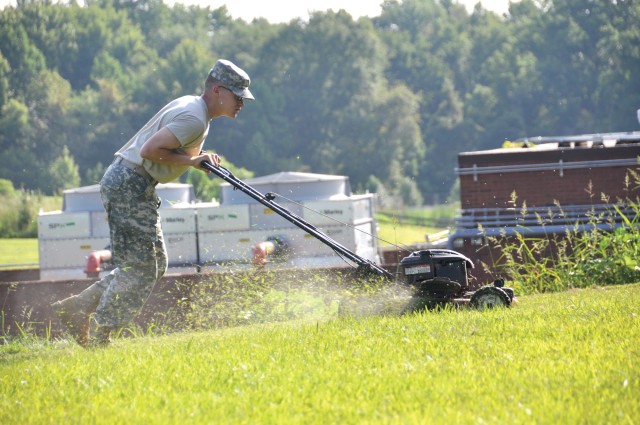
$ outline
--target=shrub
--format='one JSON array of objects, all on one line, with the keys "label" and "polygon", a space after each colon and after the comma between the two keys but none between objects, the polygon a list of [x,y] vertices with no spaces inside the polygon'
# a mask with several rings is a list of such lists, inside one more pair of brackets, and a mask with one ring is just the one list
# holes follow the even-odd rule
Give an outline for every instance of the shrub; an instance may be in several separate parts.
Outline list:
[{"label": "shrub", "polygon": [[54,205],[60,205],[60,197],[47,197],[38,192],[19,190],[13,190],[13,185],[10,186],[0,180],[0,189],[3,201],[0,205],[0,238],[30,238],[37,237],[37,215],[40,210],[55,209]]}]

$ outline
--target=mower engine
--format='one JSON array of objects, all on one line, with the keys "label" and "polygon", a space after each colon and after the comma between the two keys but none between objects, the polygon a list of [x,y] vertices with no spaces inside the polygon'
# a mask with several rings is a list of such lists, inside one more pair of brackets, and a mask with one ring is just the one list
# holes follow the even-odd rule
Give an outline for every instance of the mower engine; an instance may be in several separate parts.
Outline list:
[{"label": "mower engine", "polygon": [[515,298],[513,289],[504,287],[504,279],[496,279],[492,285],[484,286],[475,291],[470,286],[469,280],[470,276],[469,272],[474,266],[471,260],[460,253],[450,250],[421,250],[414,252],[400,261],[400,276],[404,279],[404,283],[416,289],[416,297],[423,299],[427,305],[436,305],[449,302],[457,304],[470,304],[475,307],[482,308],[488,308],[501,305],[509,306]]}]

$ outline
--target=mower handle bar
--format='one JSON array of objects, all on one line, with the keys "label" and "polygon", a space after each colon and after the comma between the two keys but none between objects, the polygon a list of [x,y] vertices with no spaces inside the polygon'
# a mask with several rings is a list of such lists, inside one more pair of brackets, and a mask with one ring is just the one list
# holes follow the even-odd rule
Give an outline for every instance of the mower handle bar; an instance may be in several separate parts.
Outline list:
[{"label": "mower handle bar", "polygon": [[354,253],[300,217],[273,201],[276,196],[272,193],[262,194],[233,175],[231,171],[220,165],[216,166],[205,160],[200,163],[202,168],[207,170],[221,178],[237,189],[264,205],[304,231],[313,236],[343,256],[358,264],[358,273],[370,275],[379,276],[389,280],[393,280],[393,275],[372,262]]}]

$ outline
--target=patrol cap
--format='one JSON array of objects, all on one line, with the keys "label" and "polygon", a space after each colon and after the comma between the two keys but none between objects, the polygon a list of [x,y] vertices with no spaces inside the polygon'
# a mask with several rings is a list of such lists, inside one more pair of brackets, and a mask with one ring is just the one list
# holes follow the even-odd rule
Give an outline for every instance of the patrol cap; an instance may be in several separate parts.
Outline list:
[{"label": "patrol cap", "polygon": [[255,98],[249,90],[250,79],[247,73],[230,61],[220,58],[209,72],[209,76],[218,80],[223,85],[235,94],[240,97],[253,100]]}]

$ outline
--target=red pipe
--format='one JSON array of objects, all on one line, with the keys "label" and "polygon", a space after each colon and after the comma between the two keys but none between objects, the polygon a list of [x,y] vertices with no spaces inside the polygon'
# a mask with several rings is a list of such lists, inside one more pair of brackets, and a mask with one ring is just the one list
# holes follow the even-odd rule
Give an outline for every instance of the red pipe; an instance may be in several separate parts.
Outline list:
[{"label": "red pipe", "polygon": [[269,240],[265,242],[261,242],[255,245],[252,249],[253,257],[252,261],[254,265],[258,266],[259,265],[265,265],[268,261],[268,256],[275,251],[275,244]]},{"label": "red pipe", "polygon": [[112,258],[112,254],[110,250],[97,250],[89,253],[87,260],[85,271],[87,277],[92,278],[99,277],[99,273],[103,270],[101,267],[101,263],[110,261]]}]

